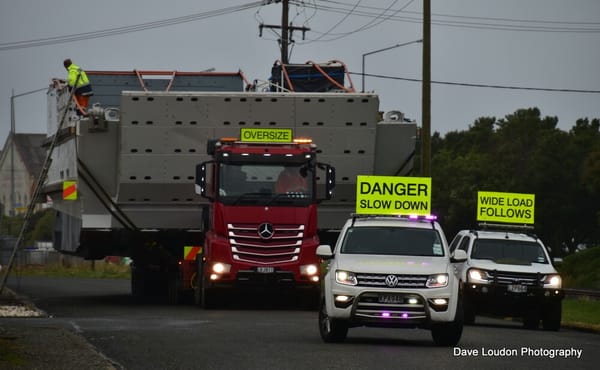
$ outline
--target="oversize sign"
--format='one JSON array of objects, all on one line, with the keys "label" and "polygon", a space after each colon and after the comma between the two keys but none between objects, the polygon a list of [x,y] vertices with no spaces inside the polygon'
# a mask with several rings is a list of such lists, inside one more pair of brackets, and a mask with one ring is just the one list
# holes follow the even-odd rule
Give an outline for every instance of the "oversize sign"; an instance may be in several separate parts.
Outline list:
[{"label": "oversize sign", "polygon": [[279,129],[269,129],[247,128],[242,128],[240,131],[240,137],[242,142],[254,142],[283,143],[292,142],[293,138],[293,134],[292,129],[281,128]]},{"label": "oversize sign", "polygon": [[431,178],[417,177],[370,176],[357,176],[356,201],[356,214],[363,214],[411,215],[429,215],[431,212]]},{"label": "oversize sign", "polygon": [[535,194],[531,194],[492,192],[479,191],[477,205],[477,221],[488,221],[508,223],[533,224],[534,220]]}]

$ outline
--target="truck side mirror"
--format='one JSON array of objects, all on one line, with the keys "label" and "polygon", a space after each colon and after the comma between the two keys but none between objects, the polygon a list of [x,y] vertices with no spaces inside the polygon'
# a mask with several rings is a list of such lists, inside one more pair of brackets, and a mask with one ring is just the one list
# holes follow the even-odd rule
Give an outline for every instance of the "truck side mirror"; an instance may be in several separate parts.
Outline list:
[{"label": "truck side mirror", "polygon": [[211,187],[213,182],[213,171],[211,171],[213,161],[204,162],[196,166],[195,189],[195,193],[211,200],[213,199],[213,192]]},{"label": "truck side mirror", "polygon": [[328,200],[332,198],[334,191],[336,182],[335,181],[335,168],[327,164],[317,163],[317,168],[325,171],[325,193],[322,198],[318,199],[319,201],[324,200]]}]

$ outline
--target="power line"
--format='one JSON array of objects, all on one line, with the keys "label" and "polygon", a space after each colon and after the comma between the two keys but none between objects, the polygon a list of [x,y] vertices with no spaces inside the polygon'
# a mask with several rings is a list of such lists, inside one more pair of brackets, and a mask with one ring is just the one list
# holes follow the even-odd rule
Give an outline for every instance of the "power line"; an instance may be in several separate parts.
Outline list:
[{"label": "power line", "polygon": [[[521,19],[457,16],[442,14],[437,14],[436,17],[450,17],[461,19],[461,21],[437,19],[431,21],[432,25],[448,27],[475,29],[481,29],[505,31],[536,32],[541,32],[552,33],[556,32],[567,33],[600,33],[600,23],[596,22],[576,22],[554,21],[540,21]],[[303,5],[309,7],[315,7],[322,11],[343,14],[348,14],[348,9],[338,5],[348,5],[339,2],[331,1],[322,1],[318,4],[309,4],[296,1],[291,1],[297,5]],[[375,7],[361,6],[362,9],[353,9],[353,15],[367,17],[371,18],[380,16],[378,12],[385,9]],[[397,11],[392,15],[386,16],[386,20],[418,24],[422,23],[421,17],[402,16],[396,15]],[[421,14],[417,12],[401,11],[405,14]],[[472,19],[477,21],[465,21],[462,19]],[[323,3],[338,4],[336,5],[328,5]],[[352,31],[345,34],[355,33]]]},{"label": "power line", "polygon": [[0,43],[0,51],[10,50],[57,44],[111,36],[135,32],[164,27],[201,20],[242,11],[264,5],[266,5],[266,1],[256,1],[251,3],[199,13],[178,17],[132,25],[113,28],[102,30],[59,36],[12,42],[4,43]]},{"label": "power line", "polygon": [[[553,92],[576,93],[600,94],[600,90],[570,89],[560,88],[562,89],[552,88],[526,87],[520,86],[497,85],[468,83],[444,81],[433,81],[432,79],[431,84],[471,87],[499,89],[522,90]],[[385,79],[397,80],[413,82],[422,82],[422,79],[409,78],[394,76],[364,73],[364,76]],[[353,72],[349,72],[349,74],[362,76],[362,73]]]}]

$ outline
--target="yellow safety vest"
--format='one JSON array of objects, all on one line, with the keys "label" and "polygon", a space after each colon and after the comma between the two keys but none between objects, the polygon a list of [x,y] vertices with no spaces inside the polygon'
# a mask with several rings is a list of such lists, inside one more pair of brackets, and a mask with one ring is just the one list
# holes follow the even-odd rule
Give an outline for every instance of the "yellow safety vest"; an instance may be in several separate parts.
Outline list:
[{"label": "yellow safety vest", "polygon": [[[69,86],[79,88],[85,85],[89,85],[89,80],[86,73],[78,66],[72,63],[68,68],[68,82]],[[76,80],[77,82],[77,86],[75,86]],[[79,79],[77,79],[78,77],[79,75]]]}]

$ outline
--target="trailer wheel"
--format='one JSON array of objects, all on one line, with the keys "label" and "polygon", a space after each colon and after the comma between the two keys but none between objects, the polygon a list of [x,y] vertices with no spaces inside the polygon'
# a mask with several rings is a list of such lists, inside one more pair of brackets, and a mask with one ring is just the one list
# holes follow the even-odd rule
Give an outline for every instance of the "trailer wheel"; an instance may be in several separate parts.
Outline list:
[{"label": "trailer wheel", "polygon": [[167,278],[167,302],[172,305],[176,305],[181,303],[182,298],[180,292],[180,281],[178,273],[168,273]]},{"label": "trailer wheel", "polygon": [[131,267],[131,294],[135,300],[140,300],[145,297],[145,275],[143,269],[139,268],[132,264]]}]

